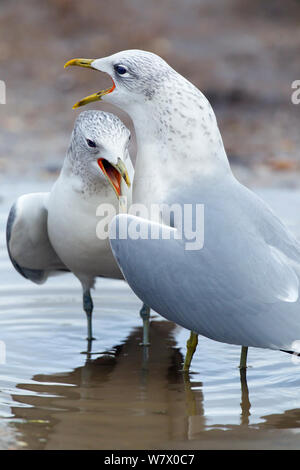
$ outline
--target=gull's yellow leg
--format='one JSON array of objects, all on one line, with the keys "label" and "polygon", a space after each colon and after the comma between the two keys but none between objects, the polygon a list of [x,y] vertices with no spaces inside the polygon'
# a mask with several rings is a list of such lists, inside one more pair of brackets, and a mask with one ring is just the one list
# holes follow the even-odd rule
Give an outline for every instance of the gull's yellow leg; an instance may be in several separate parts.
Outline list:
[{"label": "gull's yellow leg", "polygon": [[184,363],[183,370],[185,371],[189,371],[190,365],[195,351],[197,347],[198,341],[198,334],[192,331],[191,332],[189,339],[187,341],[187,350]]},{"label": "gull's yellow leg", "polygon": [[239,364],[240,369],[246,369],[247,367],[247,361],[248,347],[242,346],[241,351],[240,362],[240,366]]}]

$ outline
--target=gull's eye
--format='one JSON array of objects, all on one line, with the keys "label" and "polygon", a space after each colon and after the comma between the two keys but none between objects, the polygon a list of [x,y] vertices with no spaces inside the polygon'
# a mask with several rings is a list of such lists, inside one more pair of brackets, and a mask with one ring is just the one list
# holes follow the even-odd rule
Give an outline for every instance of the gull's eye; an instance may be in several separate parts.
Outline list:
[{"label": "gull's eye", "polygon": [[121,65],[118,65],[118,64],[114,66],[115,71],[120,75],[123,75],[127,73],[127,68],[125,66]]},{"label": "gull's eye", "polygon": [[96,143],[93,141],[89,139],[86,139],[86,141],[89,147],[95,148],[96,147]]}]

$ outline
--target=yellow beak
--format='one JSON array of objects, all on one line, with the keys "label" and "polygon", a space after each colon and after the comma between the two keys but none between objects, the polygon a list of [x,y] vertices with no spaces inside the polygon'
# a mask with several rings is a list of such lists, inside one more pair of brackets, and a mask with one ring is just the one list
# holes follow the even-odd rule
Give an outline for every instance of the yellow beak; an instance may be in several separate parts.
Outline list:
[{"label": "yellow beak", "polygon": [[[100,91],[96,93],[90,95],[84,98],[78,102],[73,106],[73,109],[83,106],[92,102],[99,101],[101,100],[102,96],[106,95],[112,92],[115,88],[115,84],[113,81],[113,86],[109,88]],[[70,66],[77,66],[89,68],[93,68],[91,64],[93,63],[95,59],[91,59],[77,58],[78,59],[73,59],[67,62],[64,66],[64,68],[66,68]]]},{"label": "yellow beak", "polygon": [[101,91],[90,95],[82,99],[73,105],[72,109],[75,109],[95,101],[100,101],[102,97],[103,96],[111,92],[112,92],[115,87],[115,86],[112,87],[107,89],[101,90]]},{"label": "yellow beak", "polygon": [[91,66],[92,62],[96,59],[87,59],[81,58],[77,58],[75,59],[69,60],[69,61],[65,63],[64,68],[66,68],[70,66],[79,66],[81,67],[94,68]]},{"label": "yellow beak", "polygon": [[132,186],[131,185],[131,183],[129,175],[126,167],[123,161],[119,158],[117,163],[116,168],[120,173],[128,187]]},{"label": "yellow beak", "polygon": [[129,176],[125,165],[119,157],[117,164],[114,165],[103,158],[98,159],[98,164],[108,181],[112,187],[118,198],[120,198],[121,194],[121,178],[124,179],[128,187],[131,185]]}]

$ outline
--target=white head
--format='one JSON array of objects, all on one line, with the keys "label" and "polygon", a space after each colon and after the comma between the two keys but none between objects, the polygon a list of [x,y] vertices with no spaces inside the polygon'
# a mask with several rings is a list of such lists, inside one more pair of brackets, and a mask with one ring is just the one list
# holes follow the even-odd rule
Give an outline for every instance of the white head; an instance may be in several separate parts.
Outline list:
[{"label": "white head", "polygon": [[109,74],[113,82],[112,87],[93,94],[79,101],[74,107],[78,107],[94,101],[104,100],[119,107],[128,113],[132,118],[137,136],[138,154],[143,160],[137,158],[135,181],[140,171],[141,164],[143,173],[149,175],[151,171],[150,166],[161,166],[170,175],[170,165],[166,166],[166,161],[171,162],[175,175],[179,174],[178,168],[189,167],[192,174],[216,171],[222,168],[230,169],[213,110],[204,95],[191,83],[173,69],[161,58],[154,53],[138,50],[126,50],[101,59],[74,59],[66,63],[65,67],[72,65],[91,68]]},{"label": "white head", "polygon": [[126,168],[124,162],[129,157],[128,150],[128,146],[130,138],[130,132],[117,116],[106,112],[90,110],[81,113],[76,119],[67,156],[73,172],[91,183],[97,183],[97,181],[108,181],[116,193],[118,197],[121,195],[121,178],[123,177],[127,185],[130,186],[130,179]]},{"label": "white head", "polygon": [[158,91],[172,75],[179,75],[160,57],[153,53],[139,50],[126,50],[104,58],[96,59],[74,59],[68,62],[65,67],[72,65],[87,67],[106,73],[110,76],[113,82],[112,87],[93,94],[77,103],[74,107],[78,107],[93,101],[103,100],[116,105],[122,108],[137,105],[143,105],[153,99]]}]

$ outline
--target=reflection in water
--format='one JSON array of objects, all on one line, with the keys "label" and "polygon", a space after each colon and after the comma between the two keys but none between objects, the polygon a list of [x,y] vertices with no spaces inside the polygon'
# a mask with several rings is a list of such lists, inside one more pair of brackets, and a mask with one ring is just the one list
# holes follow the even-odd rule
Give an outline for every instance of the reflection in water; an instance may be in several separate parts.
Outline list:
[{"label": "reflection in water", "polygon": [[[193,383],[193,386],[192,385],[190,379],[190,375],[185,371],[183,371],[183,375],[185,396],[186,405],[187,425],[187,439],[191,440],[196,438],[197,434],[205,429],[205,423],[203,403],[203,397],[202,393],[199,389],[200,386],[202,390],[202,383]],[[192,387],[198,387],[197,392]]]},{"label": "reflection in water", "polygon": [[[151,322],[151,348],[147,348],[148,361],[145,357],[145,351],[140,345],[141,329],[134,330],[123,345],[116,347],[114,352],[96,359],[88,358],[84,366],[67,373],[50,375],[37,375],[33,377],[34,384],[20,384],[16,387],[27,392],[13,397],[16,403],[22,403],[22,407],[14,406],[12,410],[16,419],[15,425],[30,448],[52,449],[69,448],[145,448],[163,446],[173,441],[185,441],[192,438],[195,432],[204,428],[204,421],[201,390],[193,391],[189,378],[182,373],[182,355],[175,347],[175,342],[172,336],[173,324],[165,322]],[[27,395],[29,391],[37,394]]]},{"label": "reflection in water", "polygon": [[[25,444],[31,449],[164,448],[202,449],[235,448],[300,448],[299,430],[300,426],[300,366],[294,364],[284,353],[250,348],[248,376],[240,375],[237,366],[240,353],[240,347],[214,342],[202,337],[192,365],[194,372],[187,376],[182,373],[182,358],[188,333],[167,322],[151,321],[151,347],[143,350],[139,345],[142,338],[139,315],[140,302],[122,281],[100,280],[95,295],[99,309],[94,319],[98,339],[88,355],[79,355],[80,351],[87,350],[82,334],[85,326],[77,283],[69,277],[62,277],[59,281],[52,279],[45,286],[37,287],[24,280],[13,270],[7,256],[4,231],[8,209],[17,195],[12,184],[1,189],[6,196],[0,212],[0,300],[1,340],[7,345],[7,363],[0,366],[0,448],[10,448]],[[287,209],[296,208],[299,194],[290,194],[287,201],[285,193],[275,192],[273,199],[273,207],[282,207],[284,215]],[[20,193],[30,192],[34,186],[18,187]],[[293,224],[297,219],[296,214],[291,214]],[[49,188],[39,187],[41,191]]]},{"label": "reflection in water", "polygon": [[[241,398],[240,425],[231,425],[226,427],[208,426],[205,414],[203,387],[202,383],[193,381],[193,376],[182,371],[183,358],[172,336],[174,325],[166,322],[151,322],[151,348],[144,349],[140,346],[141,328],[136,328],[127,339],[125,343],[116,347],[105,355],[94,359],[92,353],[83,366],[69,372],[34,376],[31,384],[19,384],[16,388],[25,392],[13,396],[16,405],[12,408],[15,428],[30,449],[126,449],[139,448],[143,449],[164,448],[208,449],[219,448],[271,448],[278,445],[275,429],[296,429],[300,423],[300,410],[296,409],[280,414],[271,414],[263,417],[264,421],[254,426],[249,425],[250,410],[251,406],[245,369],[240,371]],[[286,436],[280,434],[280,439],[285,439],[285,447],[295,448],[295,440],[291,441],[290,433]]]},{"label": "reflection in water", "polygon": [[241,424],[244,425],[249,425],[249,420],[251,404],[249,398],[249,392],[247,382],[247,369],[241,368],[240,371],[241,394]]}]

